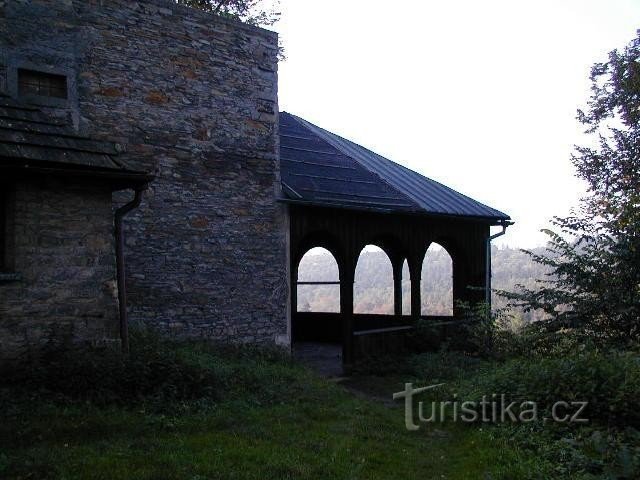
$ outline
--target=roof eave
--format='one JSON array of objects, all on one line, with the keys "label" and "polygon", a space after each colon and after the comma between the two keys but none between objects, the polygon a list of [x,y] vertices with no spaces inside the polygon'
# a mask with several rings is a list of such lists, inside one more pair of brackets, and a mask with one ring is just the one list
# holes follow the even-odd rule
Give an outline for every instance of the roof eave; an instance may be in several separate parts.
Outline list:
[{"label": "roof eave", "polygon": [[37,176],[53,176],[58,178],[77,179],[91,179],[108,183],[113,191],[133,188],[138,189],[143,187],[154,180],[155,176],[144,172],[129,170],[121,170],[83,167],[71,165],[59,166],[48,166],[24,164],[20,165],[4,165],[0,164],[0,170],[2,177],[7,179],[26,178]]},{"label": "roof eave", "polygon": [[385,214],[406,215],[410,215],[428,217],[447,218],[459,220],[463,220],[487,223],[492,226],[497,225],[501,225],[512,220],[509,216],[500,217],[480,216],[460,215],[443,213],[427,212],[423,210],[412,210],[388,209],[377,207],[346,205],[340,203],[322,202],[307,200],[303,200],[280,197],[276,201],[287,204],[323,208],[332,208],[344,210],[361,211],[366,211]]}]

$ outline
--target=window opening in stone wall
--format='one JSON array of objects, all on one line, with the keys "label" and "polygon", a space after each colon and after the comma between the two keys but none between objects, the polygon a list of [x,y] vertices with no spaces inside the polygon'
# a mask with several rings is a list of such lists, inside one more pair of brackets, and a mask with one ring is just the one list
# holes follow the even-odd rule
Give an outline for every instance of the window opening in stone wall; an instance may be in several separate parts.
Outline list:
[{"label": "window opening in stone wall", "polygon": [[67,76],[24,69],[18,69],[18,88],[20,96],[32,95],[65,99],[67,98]]}]

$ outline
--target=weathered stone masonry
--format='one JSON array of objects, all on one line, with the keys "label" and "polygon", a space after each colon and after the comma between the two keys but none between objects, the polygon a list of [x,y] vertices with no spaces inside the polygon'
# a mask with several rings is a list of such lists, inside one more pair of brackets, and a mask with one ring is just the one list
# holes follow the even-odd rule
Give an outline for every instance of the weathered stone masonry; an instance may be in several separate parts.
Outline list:
[{"label": "weathered stone masonry", "polygon": [[118,335],[117,309],[114,301],[115,283],[115,264],[113,254],[112,216],[110,202],[111,190],[104,186],[90,184],[83,187],[57,180],[40,180],[18,183],[11,194],[14,213],[11,228],[15,235],[13,250],[14,268],[20,274],[21,280],[0,285],[0,300],[3,316],[0,326],[0,350],[4,359],[36,353],[40,346],[58,345],[71,340],[86,341],[95,346],[102,345],[105,339],[115,339]]},{"label": "weathered stone masonry", "polygon": [[[126,253],[130,319],[153,325],[180,336],[203,336],[264,343],[287,342],[287,308],[286,235],[284,210],[276,202],[279,191],[277,124],[277,34],[179,6],[168,0],[128,1],[26,0],[0,3],[0,88],[15,95],[15,71],[22,66],[68,75],[70,96],[64,105],[43,106],[54,115],[68,114],[79,132],[123,145],[126,150],[120,157],[129,164],[156,175],[139,208],[126,218]],[[114,197],[114,206],[119,206],[131,197],[123,193]],[[34,326],[48,317],[44,311],[31,317]],[[105,221],[113,222],[113,215],[104,215]]]}]

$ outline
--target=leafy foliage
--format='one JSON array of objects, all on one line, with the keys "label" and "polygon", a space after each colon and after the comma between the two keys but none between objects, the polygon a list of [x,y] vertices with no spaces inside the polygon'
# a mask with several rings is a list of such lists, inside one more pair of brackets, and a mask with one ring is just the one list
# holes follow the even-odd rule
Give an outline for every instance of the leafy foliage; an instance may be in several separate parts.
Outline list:
[{"label": "leafy foliage", "polygon": [[[427,393],[426,406],[433,401],[480,401],[484,395],[489,400],[504,393],[507,406],[511,402],[533,401],[537,404],[539,421],[525,424],[511,422],[492,424],[477,422],[466,426],[478,430],[486,443],[516,445],[525,452],[525,458],[537,458],[531,465],[520,459],[511,469],[488,478],[530,478],[627,479],[640,477],[640,420],[635,403],[640,393],[640,355],[630,352],[607,352],[584,346],[576,348],[574,340],[555,351],[540,350],[504,361],[488,360],[462,353],[445,350],[411,356],[404,360],[404,382],[409,374],[418,385],[444,383],[442,387]],[[558,401],[588,401],[587,407],[580,417],[590,420],[585,424],[545,422],[543,418],[550,418],[552,405]],[[516,474],[526,464],[529,473]],[[452,423],[445,421],[442,427]]]},{"label": "leafy foliage", "polygon": [[617,343],[640,338],[640,69],[640,33],[623,51],[612,51],[607,62],[594,64],[591,72],[592,94],[585,110],[578,110],[578,119],[594,139],[592,146],[578,146],[572,158],[578,177],[586,181],[590,195],[582,200],[580,206],[567,218],[555,218],[554,222],[560,233],[547,231],[550,241],[547,254],[529,253],[534,261],[549,268],[552,276],[540,283],[539,289],[522,288],[517,292],[500,292],[525,310],[541,309],[549,316],[548,325],[554,329],[567,328],[579,328],[585,335]]},{"label": "leafy foliage", "polygon": [[218,345],[203,343],[178,343],[146,330],[132,330],[132,352],[126,356],[115,350],[50,351],[32,364],[7,369],[2,373],[0,387],[21,389],[42,398],[56,397],[67,402],[86,401],[100,405],[115,404],[143,404],[153,407],[167,406],[174,402],[208,401],[214,402],[235,394],[260,378],[270,377],[271,381],[263,388],[249,395],[252,399],[257,397],[266,402],[273,401],[281,392],[299,385],[295,380],[300,373],[280,351],[248,346]]},{"label": "leafy foliage", "polygon": [[591,422],[606,426],[615,425],[619,427],[630,426],[640,429],[640,414],[637,410],[635,403],[640,394],[640,357],[631,353],[605,353],[595,350],[591,350],[565,357],[539,358],[534,361],[524,357],[513,359],[481,372],[461,388],[461,394],[468,398],[480,399],[481,395],[506,394],[508,401],[533,401],[537,403],[541,416],[551,417],[551,406],[558,401],[588,401],[584,416]]},{"label": "leafy foliage", "polygon": [[524,428],[518,425],[501,425],[486,430],[486,441],[512,445],[517,443],[530,457],[534,457],[538,460],[532,465],[534,469],[524,478],[549,478],[591,480],[601,479],[614,480],[624,480],[636,478],[640,475],[640,432],[631,428],[621,431],[596,427],[583,427],[575,432],[559,432],[549,429]]},{"label": "leafy foliage", "polygon": [[520,355],[523,351],[529,336],[530,325],[523,326],[514,323],[512,318],[504,309],[491,310],[491,306],[485,303],[471,305],[464,303],[459,303],[458,307],[462,314],[462,320],[457,322],[459,326],[454,334],[459,340],[454,345],[457,349],[468,351],[485,358],[502,359]]},{"label": "leafy foliage", "polygon": [[492,441],[505,440],[529,451],[550,466],[559,478],[577,478],[592,479],[599,478],[620,479],[637,478],[640,474],[640,418],[634,403],[640,394],[640,358],[636,353],[604,352],[587,349],[583,352],[549,357],[522,357],[489,366],[485,365],[472,376],[467,375],[455,391],[464,399],[479,399],[483,394],[490,398],[491,393],[504,393],[509,401],[535,401],[539,409],[539,416],[549,418],[552,405],[558,401],[589,401],[582,417],[590,421],[586,424],[502,424],[492,427],[489,432]]},{"label": "leafy foliage", "polygon": [[280,13],[277,9],[279,2],[275,2],[270,8],[262,8],[263,0],[176,0],[177,3],[223,16],[236,19],[252,25],[263,26],[270,26],[276,23],[280,17]]}]

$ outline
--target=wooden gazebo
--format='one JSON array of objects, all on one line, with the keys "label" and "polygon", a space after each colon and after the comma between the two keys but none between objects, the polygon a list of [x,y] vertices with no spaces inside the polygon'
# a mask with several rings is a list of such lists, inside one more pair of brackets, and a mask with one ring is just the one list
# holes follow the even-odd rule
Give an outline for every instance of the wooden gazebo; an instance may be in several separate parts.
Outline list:
[{"label": "wooden gazebo", "polygon": [[[379,353],[394,345],[421,319],[442,323],[443,317],[422,317],[420,280],[423,260],[429,245],[435,242],[444,247],[452,258],[453,270],[453,317],[445,319],[454,322],[459,316],[457,304],[461,301],[471,304],[490,300],[490,226],[505,227],[511,223],[508,215],[482,204],[447,187],[293,115],[282,112],[280,116],[280,152],[282,185],[289,211],[292,332],[293,341],[337,341],[342,343],[344,364],[349,365],[364,355]],[[377,245],[387,254],[393,267],[394,287],[394,315],[366,315],[353,313],[353,288],[355,269],[361,250],[367,245]],[[335,257],[339,269],[340,313],[297,312],[298,265],[305,253],[315,247],[324,247]],[[411,315],[402,315],[402,265],[407,260],[411,282]]]}]

